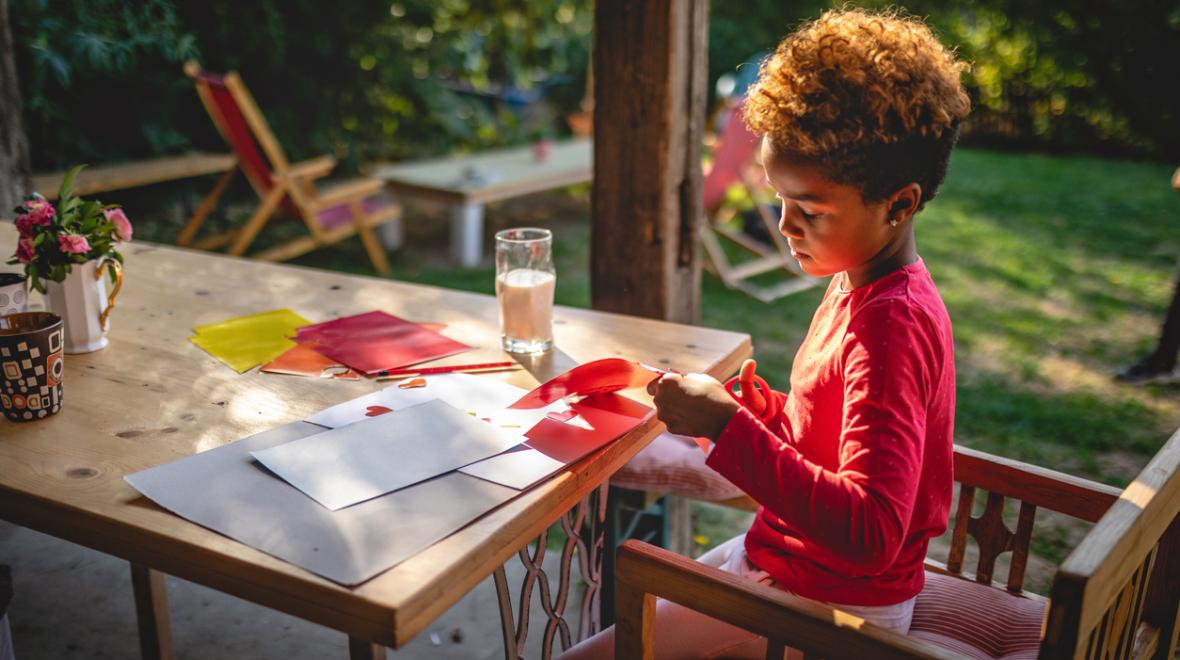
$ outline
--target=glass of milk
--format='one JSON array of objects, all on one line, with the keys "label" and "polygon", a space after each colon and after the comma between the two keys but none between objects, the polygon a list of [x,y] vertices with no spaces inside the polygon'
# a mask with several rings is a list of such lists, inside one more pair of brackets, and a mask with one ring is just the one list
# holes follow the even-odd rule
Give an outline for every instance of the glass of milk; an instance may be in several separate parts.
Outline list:
[{"label": "glass of milk", "polygon": [[555,273],[552,257],[552,234],[549,230],[537,228],[514,228],[496,232],[496,292],[499,304],[503,350],[512,353],[539,353],[551,349],[553,344],[552,325]]}]

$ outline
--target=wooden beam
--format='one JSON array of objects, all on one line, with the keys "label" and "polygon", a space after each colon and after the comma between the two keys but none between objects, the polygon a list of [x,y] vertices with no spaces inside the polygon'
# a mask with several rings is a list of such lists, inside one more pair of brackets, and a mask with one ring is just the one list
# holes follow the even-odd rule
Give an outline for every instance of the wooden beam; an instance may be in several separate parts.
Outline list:
[{"label": "wooden beam", "polygon": [[592,192],[591,295],[594,309],[693,323],[699,319],[700,265],[697,234],[702,215],[700,157],[705,100],[708,0],[600,0],[596,1],[594,57],[595,137],[594,180]]}]

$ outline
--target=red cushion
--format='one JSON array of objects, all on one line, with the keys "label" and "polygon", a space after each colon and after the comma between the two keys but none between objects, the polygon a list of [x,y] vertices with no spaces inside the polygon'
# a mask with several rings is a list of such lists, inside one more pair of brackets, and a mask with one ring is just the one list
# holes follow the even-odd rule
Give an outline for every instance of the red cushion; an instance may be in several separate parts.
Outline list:
[{"label": "red cushion", "polygon": [[659,493],[667,493],[699,500],[726,500],[744,495],[743,491],[717,472],[705,465],[705,455],[691,439],[665,433],[655,439],[612,476],[611,484],[620,487]]},{"label": "red cushion", "polygon": [[[328,230],[350,223],[354,220],[351,211],[345,202],[319,211],[316,217],[318,222],[323,229]],[[379,196],[365,198],[361,203],[362,209],[366,215],[370,215],[389,206],[391,202]]]},{"label": "red cushion", "polygon": [[1012,660],[1037,657],[1047,605],[1040,600],[1014,595],[997,588],[950,576],[927,572],[925,586],[917,598],[909,635],[973,658]]}]

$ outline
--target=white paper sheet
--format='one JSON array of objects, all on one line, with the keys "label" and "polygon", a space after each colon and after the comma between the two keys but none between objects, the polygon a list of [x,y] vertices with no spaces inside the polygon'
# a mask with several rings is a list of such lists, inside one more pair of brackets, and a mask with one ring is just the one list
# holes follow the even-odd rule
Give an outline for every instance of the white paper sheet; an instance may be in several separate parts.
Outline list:
[{"label": "white paper sheet", "polygon": [[520,442],[520,429],[506,430],[479,420],[439,399],[368,419],[265,450],[251,452],[256,459],[276,474],[327,508],[334,511],[420,482],[502,452]]},{"label": "white paper sheet", "polygon": [[514,497],[518,491],[455,472],[337,511],[330,511],[260,466],[250,453],[326,431],[320,426],[297,422],[124,477],[126,481],[161,506],[189,520],[341,584],[351,586],[363,582],[410,557]]},{"label": "white paper sheet", "polygon": [[521,445],[508,451],[477,462],[460,469],[462,473],[517,490],[524,490],[552,475],[564,467],[566,463],[525,445]]}]

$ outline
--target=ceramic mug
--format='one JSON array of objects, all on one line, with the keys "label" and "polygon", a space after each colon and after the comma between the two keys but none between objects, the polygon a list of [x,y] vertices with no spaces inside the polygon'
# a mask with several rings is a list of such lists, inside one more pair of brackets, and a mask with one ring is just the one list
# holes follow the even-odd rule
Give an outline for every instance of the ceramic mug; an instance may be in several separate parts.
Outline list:
[{"label": "ceramic mug", "polygon": [[41,419],[56,413],[61,409],[63,392],[62,379],[64,369],[63,358],[64,331],[61,316],[48,312],[25,312],[0,317],[0,411],[11,421],[20,422]]},{"label": "ceramic mug", "polygon": [[26,279],[24,275],[4,272],[0,274],[0,316],[19,313],[27,310],[28,297],[26,287]]}]

